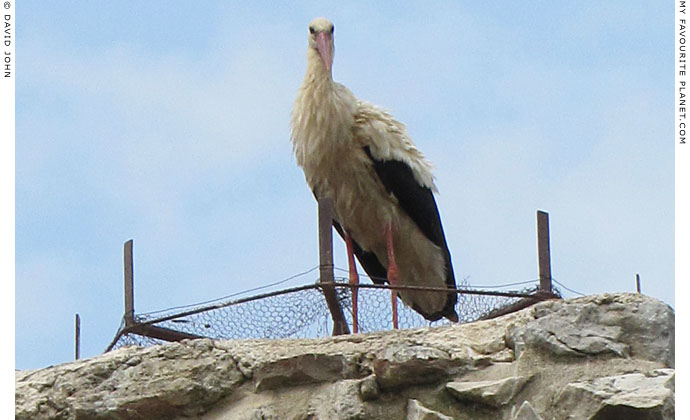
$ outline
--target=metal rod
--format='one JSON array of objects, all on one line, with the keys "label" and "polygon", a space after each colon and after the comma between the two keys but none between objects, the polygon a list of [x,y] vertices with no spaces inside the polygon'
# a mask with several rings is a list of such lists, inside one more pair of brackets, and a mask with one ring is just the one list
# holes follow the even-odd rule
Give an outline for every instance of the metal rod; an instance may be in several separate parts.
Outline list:
[{"label": "metal rod", "polygon": [[105,350],[105,353],[110,352],[124,334],[124,330],[123,329],[119,329],[115,336],[108,346]]},{"label": "metal rod", "polygon": [[134,313],[133,280],[133,240],[131,239],[124,243],[124,275],[125,311],[124,315],[125,325],[129,326],[134,324]]},{"label": "metal rod", "polygon": [[75,314],[75,360],[81,359],[80,358],[80,318],[79,313]]},{"label": "metal rod", "polygon": [[537,228],[538,250],[540,290],[545,292],[552,293],[552,281],[551,268],[549,226],[549,214],[543,211],[537,211]]},{"label": "metal rod", "polygon": [[334,282],[334,276],[333,272],[334,268],[333,261],[332,236],[333,212],[333,201],[329,198],[320,198],[318,201],[318,218],[319,242],[320,282],[325,283]]},{"label": "metal rod", "polygon": [[207,338],[202,336],[178,331],[163,327],[148,325],[138,324],[127,328],[124,333],[132,333],[148,337],[162,340],[170,342],[174,342],[181,341],[185,339],[192,339]]},{"label": "metal rod", "polygon": [[505,306],[491,310],[489,313],[479,318],[479,320],[490,319],[496,318],[507,314],[516,312],[539,302],[547,300],[561,299],[561,297],[552,293],[547,293],[542,291],[538,291],[533,294],[525,297],[515,302]]},{"label": "metal rod", "polygon": [[640,276],[638,272],[636,275],[636,285],[637,293],[640,294],[641,294],[641,287]]},{"label": "metal rod", "polygon": [[318,205],[319,248],[320,264],[320,283],[323,292],[334,323],[333,330],[333,335],[349,334],[350,331],[344,316],[343,310],[337,298],[335,290],[333,255],[332,226],[333,224],[333,202],[331,198],[318,198]]},{"label": "metal rod", "polygon": [[442,293],[452,293],[469,294],[491,296],[514,297],[531,297],[535,294],[516,292],[489,291],[470,289],[464,289],[437,287],[406,285],[373,284],[365,284],[361,283],[357,285],[352,285],[349,283],[339,282],[333,284],[337,287],[346,287],[350,288],[354,287],[359,288],[399,290],[435,291]]}]

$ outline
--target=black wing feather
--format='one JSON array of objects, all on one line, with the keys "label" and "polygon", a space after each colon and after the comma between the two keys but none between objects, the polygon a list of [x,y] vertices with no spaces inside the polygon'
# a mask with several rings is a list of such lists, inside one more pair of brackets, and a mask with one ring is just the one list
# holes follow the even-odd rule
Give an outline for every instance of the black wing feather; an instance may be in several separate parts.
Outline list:
[{"label": "black wing feather", "polygon": [[[456,287],[455,279],[451,259],[436,202],[432,190],[420,184],[415,178],[411,167],[404,162],[396,160],[377,160],[372,154],[369,148],[365,146],[364,151],[371,160],[375,171],[388,193],[396,197],[400,206],[414,222],[428,239],[443,250],[446,267],[446,283],[451,289]],[[454,306],[457,301],[457,294],[451,293],[441,316],[451,316],[455,314]]]},{"label": "black wing feather", "polygon": [[[443,250],[446,267],[446,283],[449,288],[456,288],[455,279],[451,259],[436,202],[432,190],[419,184],[415,178],[410,166],[403,162],[395,160],[379,160],[374,158],[369,148],[365,146],[364,151],[371,160],[375,171],[388,193],[394,195],[402,208],[431,242],[438,246]],[[357,242],[352,239],[353,251],[363,268],[374,283],[383,284],[387,277],[387,271],[374,253],[363,250]],[[457,293],[449,293],[445,306],[440,312],[431,314],[425,313],[413,305],[414,309],[428,319],[434,321],[444,317],[457,321],[457,315],[454,308],[457,301]],[[341,225],[335,219],[332,224],[341,237],[345,240],[345,233]]]},{"label": "black wing feather", "polygon": [[441,248],[447,247],[436,202],[431,189],[420,185],[415,178],[409,165],[401,161],[395,160],[378,160],[374,158],[368,147],[364,147],[365,151],[374,164],[375,171],[389,194],[393,194],[403,209],[413,220],[428,239]]},{"label": "black wing feather", "polygon": [[[368,251],[364,251],[361,247],[355,240],[351,238],[354,253],[362,267],[373,282],[377,284],[383,284],[386,282],[387,272],[375,254]],[[334,220],[333,225],[344,241],[345,239],[345,232],[339,223]]]}]

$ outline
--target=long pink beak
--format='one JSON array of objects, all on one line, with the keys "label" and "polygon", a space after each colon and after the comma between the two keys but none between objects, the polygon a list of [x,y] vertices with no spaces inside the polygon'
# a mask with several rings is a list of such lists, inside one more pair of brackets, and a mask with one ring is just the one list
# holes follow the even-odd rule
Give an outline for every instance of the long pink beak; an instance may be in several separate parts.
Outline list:
[{"label": "long pink beak", "polygon": [[319,32],[316,37],[316,43],[317,49],[326,68],[330,74],[333,61],[332,35],[327,32]]}]

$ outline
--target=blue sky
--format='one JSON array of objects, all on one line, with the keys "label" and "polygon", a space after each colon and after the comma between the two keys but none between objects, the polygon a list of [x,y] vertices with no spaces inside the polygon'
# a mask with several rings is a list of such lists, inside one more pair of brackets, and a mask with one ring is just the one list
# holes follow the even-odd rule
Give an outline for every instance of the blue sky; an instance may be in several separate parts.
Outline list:
[{"label": "blue sky", "polygon": [[[17,7],[16,164],[16,368],[28,370],[72,359],[74,313],[82,317],[82,356],[101,354],[115,334],[122,316],[122,245],[134,238],[136,312],[147,312],[216,298],[283,279],[317,265],[316,205],[291,152],[289,114],[304,72],[307,24],[315,16],[327,16],[337,26],[334,77],[362,98],[385,107],[407,125],[413,139],[435,165],[439,205],[457,276],[479,286],[537,279],[536,209],[550,212],[553,277],[570,288],[586,294],[634,290],[635,273],[641,274],[643,292],[674,305],[673,72],[672,8],[652,1],[562,2],[424,2],[389,5],[369,2],[277,4],[273,2],[206,2],[192,9],[184,2],[142,2],[128,9],[120,3],[78,1],[51,3],[24,0]],[[347,267],[343,245],[336,243],[336,266]],[[315,280],[301,277],[294,285]]]}]

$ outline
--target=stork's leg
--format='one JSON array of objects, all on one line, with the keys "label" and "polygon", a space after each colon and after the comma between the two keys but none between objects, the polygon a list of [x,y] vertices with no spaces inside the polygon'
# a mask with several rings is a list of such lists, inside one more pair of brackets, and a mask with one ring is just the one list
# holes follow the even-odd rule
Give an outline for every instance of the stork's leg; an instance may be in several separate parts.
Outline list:
[{"label": "stork's leg", "polygon": [[349,281],[351,285],[352,297],[352,311],[353,333],[358,333],[358,291],[359,277],[356,268],[355,260],[351,236],[348,231],[345,231],[345,238],[348,258],[349,272]]},{"label": "stork's leg", "polygon": [[[387,278],[390,285],[394,285],[396,286],[401,285],[399,278],[399,273],[394,253],[393,244],[393,230],[392,225],[388,223],[385,228],[385,233],[387,244],[388,265]],[[397,291],[392,289],[391,292],[392,305],[393,321],[393,328],[398,329],[397,295]]]}]

